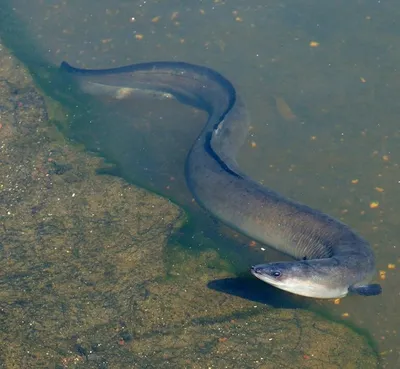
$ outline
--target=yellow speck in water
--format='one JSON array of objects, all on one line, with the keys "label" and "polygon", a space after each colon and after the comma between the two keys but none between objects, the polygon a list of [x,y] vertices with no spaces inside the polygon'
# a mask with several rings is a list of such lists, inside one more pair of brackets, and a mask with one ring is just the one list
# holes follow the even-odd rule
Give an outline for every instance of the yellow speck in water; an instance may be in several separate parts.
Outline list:
[{"label": "yellow speck in water", "polygon": [[243,19],[240,17],[236,17],[235,20],[237,22],[243,22]]},{"label": "yellow speck in water", "polygon": [[179,16],[179,12],[173,12],[170,19],[173,20],[174,20]]},{"label": "yellow speck in water", "polygon": [[388,264],[388,269],[395,269],[396,267],[396,265],[394,264]]},{"label": "yellow speck in water", "polygon": [[161,19],[161,16],[156,16],[152,18],[151,22],[156,23]]},{"label": "yellow speck in water", "polygon": [[358,184],[359,183],[359,179],[352,179],[351,182],[353,184]]},{"label": "yellow speck in water", "polygon": [[378,192],[384,192],[384,189],[380,187],[375,187],[375,190]]},{"label": "yellow speck in water", "polygon": [[258,147],[257,146],[256,142],[252,141],[251,143],[251,147],[254,148]]},{"label": "yellow speck in water", "polygon": [[362,83],[366,83],[366,79],[362,77],[360,77],[360,80]]},{"label": "yellow speck in water", "polygon": [[343,313],[341,316],[345,318],[349,317],[349,313]]},{"label": "yellow speck in water", "polygon": [[117,90],[115,96],[116,99],[123,99],[131,95],[134,91],[132,88],[121,88]]},{"label": "yellow speck in water", "polygon": [[375,201],[377,202],[371,202],[369,206],[371,209],[378,208],[379,206],[379,202]]},{"label": "yellow speck in water", "polygon": [[334,304],[338,305],[338,303],[339,305],[341,300],[342,299],[338,298],[334,300]]},{"label": "yellow speck in water", "polygon": [[200,14],[204,15],[205,13],[206,12],[202,9],[199,10]]},{"label": "yellow speck in water", "polygon": [[311,41],[309,44],[309,46],[314,48],[319,46],[321,44],[319,42],[315,41]]},{"label": "yellow speck in water", "polygon": [[383,161],[389,161],[390,159],[391,158],[387,155],[383,155],[382,157]]},{"label": "yellow speck in water", "polygon": [[104,44],[108,43],[112,41],[112,38],[107,38],[109,39],[103,39],[100,41]]},{"label": "yellow speck in water", "polygon": [[380,269],[379,274],[381,280],[385,280],[386,278],[386,271],[382,270],[381,271]]},{"label": "yellow speck in water", "polygon": [[136,34],[135,37],[137,40],[142,40],[144,36],[142,35],[144,34]]},{"label": "yellow speck in water", "polygon": [[310,140],[313,141],[317,140],[317,136],[312,136],[311,135]]}]

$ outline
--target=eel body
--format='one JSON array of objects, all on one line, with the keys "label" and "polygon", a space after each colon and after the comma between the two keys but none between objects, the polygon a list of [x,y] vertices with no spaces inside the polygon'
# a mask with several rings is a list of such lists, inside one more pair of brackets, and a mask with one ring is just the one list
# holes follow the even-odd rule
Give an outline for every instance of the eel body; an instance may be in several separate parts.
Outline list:
[{"label": "eel body", "polygon": [[252,238],[291,256],[297,260],[285,262],[275,262],[253,266],[250,271],[258,278],[281,289],[300,295],[317,298],[336,298],[344,296],[351,292],[366,296],[381,294],[380,284],[369,284],[375,273],[375,259],[370,244],[346,225],[322,212],[290,199],[271,189],[261,185],[241,171],[236,161],[237,153],[246,139],[249,128],[249,119],[247,111],[231,82],[219,73],[209,68],[181,62],[151,62],[110,69],[95,70],[74,68],[64,61],[60,67],[62,71],[74,77],[83,91],[93,95],[107,95],[117,98],[128,98],[137,94],[146,94],[160,98],[174,98],[180,102],[208,112],[208,120],[192,147],[186,159],[185,175],[188,187],[199,204],[227,225]]}]

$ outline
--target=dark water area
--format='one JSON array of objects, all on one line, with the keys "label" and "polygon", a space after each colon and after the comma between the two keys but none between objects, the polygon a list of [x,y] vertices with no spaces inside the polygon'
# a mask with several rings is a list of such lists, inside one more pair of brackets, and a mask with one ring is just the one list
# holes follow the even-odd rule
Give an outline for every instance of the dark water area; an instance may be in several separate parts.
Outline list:
[{"label": "dark water area", "polygon": [[[54,101],[51,121],[72,143],[81,145],[85,151],[106,159],[95,169],[99,177],[108,174],[167,198],[186,211],[189,222],[170,237],[168,242],[173,258],[166,256],[165,264],[171,278],[192,273],[184,265],[194,265],[196,257],[207,265],[207,257],[213,260],[208,269],[215,271],[214,280],[199,279],[209,289],[224,296],[236,296],[252,304],[264,304],[290,311],[300,308],[321,313],[329,321],[338,321],[362,334],[380,355],[382,367],[390,368],[400,367],[400,360],[397,307],[400,297],[399,215],[397,210],[400,203],[400,140],[398,92],[400,88],[400,79],[398,70],[400,30],[396,20],[400,14],[400,5],[394,1],[379,2],[273,1],[188,1],[123,1],[56,1],[0,0],[0,34],[3,41],[29,69],[41,90]],[[64,60],[79,68],[110,68],[144,61],[165,60],[184,61],[207,66],[219,71],[233,83],[246,104],[252,119],[248,140],[240,152],[239,163],[245,172],[262,183],[290,197],[322,210],[350,225],[371,243],[376,254],[378,278],[384,289],[382,296],[367,298],[353,296],[337,301],[317,301],[288,295],[256,281],[246,274],[251,263],[263,260],[278,260],[282,256],[248,240],[216,222],[195,204],[186,186],[183,169],[187,153],[207,118],[205,113],[170,100],[160,101],[142,97],[126,100],[87,97],[69,80],[59,75],[57,67]],[[239,277],[217,274],[227,270]],[[193,327],[192,340],[199,333]],[[149,360],[148,365],[156,367],[157,362]],[[213,249],[219,256],[206,254]],[[292,367],[312,367],[307,364]]]}]

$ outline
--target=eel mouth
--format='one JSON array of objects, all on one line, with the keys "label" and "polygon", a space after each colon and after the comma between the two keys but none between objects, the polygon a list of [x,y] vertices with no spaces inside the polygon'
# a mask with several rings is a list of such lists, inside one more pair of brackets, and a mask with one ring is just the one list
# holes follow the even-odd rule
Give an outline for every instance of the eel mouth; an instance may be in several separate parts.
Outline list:
[{"label": "eel mouth", "polygon": [[255,266],[252,266],[251,269],[251,273],[254,275],[263,275],[263,269],[259,267]]},{"label": "eel mouth", "polygon": [[275,276],[270,274],[266,269],[261,266],[252,266],[250,270],[253,275],[257,278],[260,279],[265,282],[276,286],[277,285],[279,284],[279,276]]},{"label": "eel mouth", "polygon": [[276,268],[268,268],[268,264],[267,263],[266,268],[264,265],[260,265],[252,266],[251,268],[251,272],[253,275],[261,277],[261,276],[270,278],[271,279],[278,279],[280,278],[282,274],[280,269]]}]

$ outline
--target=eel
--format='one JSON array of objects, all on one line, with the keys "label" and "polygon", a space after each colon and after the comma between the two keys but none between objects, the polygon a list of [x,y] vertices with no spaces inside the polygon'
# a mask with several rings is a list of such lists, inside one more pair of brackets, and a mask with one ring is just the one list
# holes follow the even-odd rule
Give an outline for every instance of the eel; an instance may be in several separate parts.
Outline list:
[{"label": "eel", "polygon": [[107,69],[79,69],[63,61],[59,70],[75,80],[83,92],[93,95],[107,95],[119,99],[144,94],[157,98],[173,98],[182,103],[205,111],[208,115],[207,123],[193,144],[186,158],[185,171],[186,182],[196,201],[211,214],[227,225],[253,239],[291,256],[295,261],[273,262],[252,266],[251,273],[264,282],[294,294],[316,298],[339,298],[351,293],[365,296],[378,295],[383,291],[380,285],[371,283],[376,270],[374,253],[369,243],[344,223],[320,211],[288,198],[273,190],[260,184],[244,173],[237,164],[236,157],[240,148],[246,140],[249,129],[249,117],[245,106],[232,83],[217,71],[207,67],[182,62],[158,61]]}]

